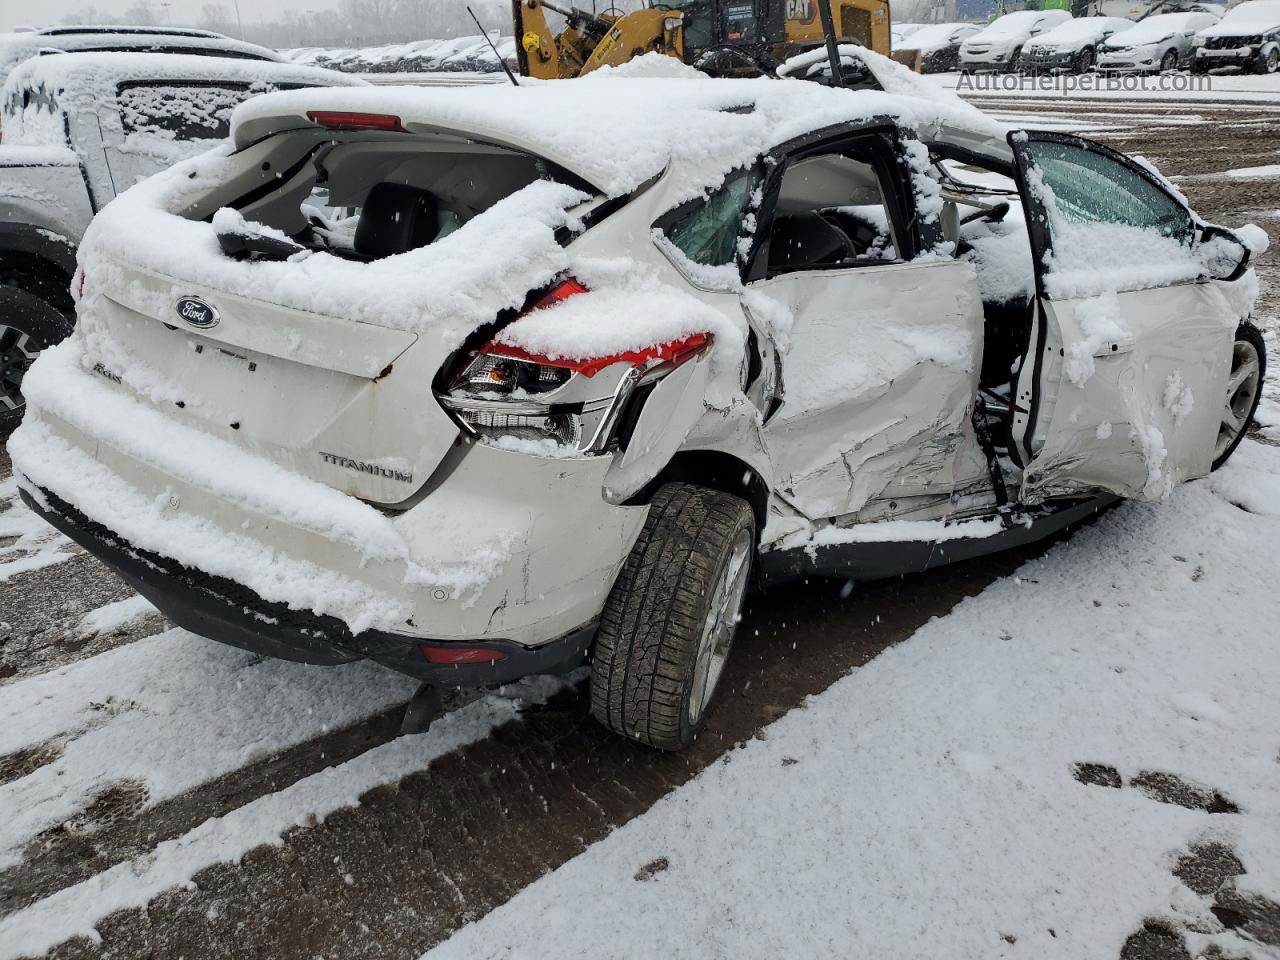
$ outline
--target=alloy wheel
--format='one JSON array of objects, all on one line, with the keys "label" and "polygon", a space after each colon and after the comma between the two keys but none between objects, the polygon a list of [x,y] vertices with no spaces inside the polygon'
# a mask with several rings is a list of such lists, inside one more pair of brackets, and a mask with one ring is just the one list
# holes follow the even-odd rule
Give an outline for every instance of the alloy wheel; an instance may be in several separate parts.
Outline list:
[{"label": "alloy wheel", "polygon": [[731,648],[748,581],[752,535],[750,529],[742,529],[732,544],[728,560],[717,583],[702,634],[694,667],[694,674],[688,702],[688,720],[695,725],[702,715],[719,682]]},{"label": "alloy wheel", "polygon": [[30,334],[17,328],[0,324],[0,411],[14,411],[22,408],[25,402],[21,390],[23,378],[43,346],[35,341]]},{"label": "alloy wheel", "polygon": [[1246,340],[1237,340],[1234,345],[1231,373],[1229,378],[1226,401],[1219,426],[1219,431],[1214,453],[1215,460],[1222,457],[1224,453],[1232,447],[1240,433],[1245,429],[1261,384],[1261,361],[1254,344]]}]

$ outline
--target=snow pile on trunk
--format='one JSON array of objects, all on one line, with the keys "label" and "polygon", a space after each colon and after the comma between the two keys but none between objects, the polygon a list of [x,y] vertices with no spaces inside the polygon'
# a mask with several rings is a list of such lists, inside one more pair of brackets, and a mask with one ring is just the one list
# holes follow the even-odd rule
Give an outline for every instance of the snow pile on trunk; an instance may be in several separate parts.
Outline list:
[{"label": "snow pile on trunk", "polygon": [[[1217,493],[1217,481],[1181,487],[1165,505],[1120,508],[825,691],[651,809],[427,955],[432,960],[558,956],[633,957],[846,956],[1112,958],[1148,917],[1167,918],[1185,930],[1193,957],[1214,942],[1229,956],[1273,957],[1273,949],[1225,930],[1211,911],[1212,898],[1195,894],[1170,873],[1180,855],[1207,838],[1233,847],[1248,871],[1230,883],[1274,898],[1280,881],[1280,768],[1276,762],[1280,666],[1268,628],[1280,615],[1273,577],[1277,518],[1244,512]],[[1245,443],[1240,460],[1217,475],[1261,492],[1280,483],[1280,450]],[[1215,792],[1240,813],[1209,813]],[[1180,806],[1167,784],[1186,784]]]}]

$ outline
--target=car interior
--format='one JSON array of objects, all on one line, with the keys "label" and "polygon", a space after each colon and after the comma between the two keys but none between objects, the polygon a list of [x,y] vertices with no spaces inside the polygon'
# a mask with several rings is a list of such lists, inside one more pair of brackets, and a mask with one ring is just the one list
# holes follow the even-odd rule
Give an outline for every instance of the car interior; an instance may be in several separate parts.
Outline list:
[{"label": "car interior", "polygon": [[789,165],[780,184],[769,241],[768,268],[770,275],[811,269],[849,267],[898,262],[900,249],[877,171],[871,164],[842,152],[806,157]]},{"label": "car interior", "polygon": [[248,218],[285,232],[295,243],[256,242],[249,248],[233,242],[222,245],[229,256],[286,257],[302,248],[322,250],[348,259],[370,261],[405,253],[440,240],[502,200],[535,181],[550,178],[573,183],[573,176],[533,157],[493,146],[436,141],[425,137],[413,144],[359,137],[320,145],[296,165],[281,188],[234,205]]}]

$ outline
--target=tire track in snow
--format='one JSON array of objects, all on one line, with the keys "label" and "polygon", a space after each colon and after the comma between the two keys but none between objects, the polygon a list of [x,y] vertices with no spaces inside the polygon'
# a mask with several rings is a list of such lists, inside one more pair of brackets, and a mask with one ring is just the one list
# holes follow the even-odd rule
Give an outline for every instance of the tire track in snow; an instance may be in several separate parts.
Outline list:
[{"label": "tire track in snow", "polygon": [[[566,693],[514,721],[480,733],[447,752],[436,749],[437,737],[484,707],[485,700],[450,715],[444,731],[397,740],[266,797],[168,843],[135,864],[124,864],[0,921],[0,936],[36,931],[71,904],[94,915],[104,901],[123,908],[97,924],[101,945],[79,938],[65,949],[76,955],[130,958],[151,955],[197,958],[254,955],[303,960],[317,954],[413,958],[624,824],[815,693],[1041,551],[1041,546],[916,577],[861,587],[842,602],[839,582],[794,586],[753,598],[713,723],[691,750],[675,755],[647,750],[608,733],[589,716],[582,691]],[[235,864],[246,842],[259,843],[270,830],[258,810],[275,809],[282,845],[256,848]],[[333,791],[319,788],[327,779],[344,783],[341,803],[332,803]],[[208,839],[215,828],[225,842]]]}]

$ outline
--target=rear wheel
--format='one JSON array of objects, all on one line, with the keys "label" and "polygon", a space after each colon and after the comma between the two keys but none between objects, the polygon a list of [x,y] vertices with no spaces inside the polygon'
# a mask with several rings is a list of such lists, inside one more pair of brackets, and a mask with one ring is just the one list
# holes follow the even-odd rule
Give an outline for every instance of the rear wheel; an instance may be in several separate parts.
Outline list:
[{"label": "rear wheel", "polygon": [[71,331],[71,325],[60,311],[34,294],[14,286],[0,285],[0,434],[9,431],[20,422],[25,409],[22,385],[26,372],[40,351],[64,339]]},{"label": "rear wheel", "polygon": [[1242,441],[1261,399],[1261,391],[1266,369],[1266,354],[1265,343],[1259,330],[1250,323],[1246,322],[1239,325],[1234,342],[1230,376],[1214,454],[1213,470],[1217,470],[1228,460]]},{"label": "rear wheel", "polygon": [[655,494],[644,528],[625,563],[603,611],[595,645],[591,684],[592,714],[609,729],[644,744],[670,751],[690,744],[707,717],[731,649],[748,582],[755,542],[755,519],[751,506],[738,497],[690,484],[668,484]]}]

